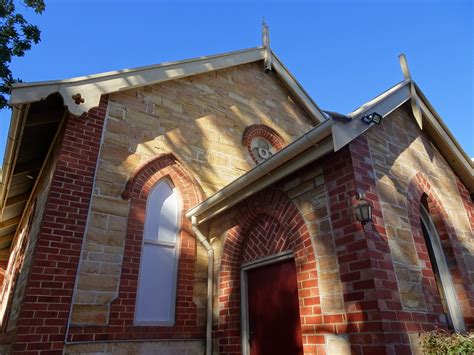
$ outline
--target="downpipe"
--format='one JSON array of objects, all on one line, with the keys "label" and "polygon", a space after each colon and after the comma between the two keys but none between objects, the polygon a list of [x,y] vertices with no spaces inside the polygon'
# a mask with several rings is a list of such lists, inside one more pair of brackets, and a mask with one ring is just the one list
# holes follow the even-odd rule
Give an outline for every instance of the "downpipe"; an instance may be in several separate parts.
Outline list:
[{"label": "downpipe", "polygon": [[205,248],[207,252],[208,256],[208,269],[207,292],[207,306],[206,329],[206,355],[212,355],[212,330],[213,308],[213,285],[214,251],[211,245],[207,239],[202,233],[198,227],[197,219],[195,215],[191,216],[192,228],[198,239]]}]

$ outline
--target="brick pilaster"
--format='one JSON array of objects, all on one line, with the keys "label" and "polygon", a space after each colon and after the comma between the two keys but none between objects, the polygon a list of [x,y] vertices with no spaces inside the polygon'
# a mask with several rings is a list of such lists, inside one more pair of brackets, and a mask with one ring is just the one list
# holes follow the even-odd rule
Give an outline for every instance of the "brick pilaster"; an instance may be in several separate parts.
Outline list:
[{"label": "brick pilaster", "polygon": [[65,125],[63,140],[59,150],[58,159],[45,209],[44,216],[24,297],[19,317],[15,343],[13,349],[13,354],[62,354],[74,285],[91,197],[95,172],[108,99],[102,96],[99,107],[92,109],[82,117],[69,116]]},{"label": "brick pilaster", "polygon": [[[372,160],[366,138],[362,136],[355,140],[348,146],[324,162],[324,170],[326,185],[328,191],[330,212],[344,293],[344,299],[347,316],[347,331],[349,335],[352,351],[359,354],[384,353],[409,351],[409,340],[401,323],[397,317],[397,312],[402,308],[386,233],[372,165]],[[373,212],[373,221],[363,226],[355,218],[353,207],[358,193],[362,193],[372,206]]]}]

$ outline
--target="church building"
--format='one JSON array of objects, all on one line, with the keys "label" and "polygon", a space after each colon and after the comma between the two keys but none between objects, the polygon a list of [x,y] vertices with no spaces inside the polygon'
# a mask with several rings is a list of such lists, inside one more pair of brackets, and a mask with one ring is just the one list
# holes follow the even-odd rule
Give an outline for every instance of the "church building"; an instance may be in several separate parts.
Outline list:
[{"label": "church building", "polygon": [[439,328],[458,332],[474,328],[474,165],[410,75],[405,55],[399,56],[403,80],[347,115],[321,109],[270,48],[267,25],[263,25],[263,46],[239,51],[64,80],[14,84],[11,96],[12,114],[0,185],[0,354],[48,355],[61,354],[243,354],[248,355],[285,354],[420,354],[419,333]]}]

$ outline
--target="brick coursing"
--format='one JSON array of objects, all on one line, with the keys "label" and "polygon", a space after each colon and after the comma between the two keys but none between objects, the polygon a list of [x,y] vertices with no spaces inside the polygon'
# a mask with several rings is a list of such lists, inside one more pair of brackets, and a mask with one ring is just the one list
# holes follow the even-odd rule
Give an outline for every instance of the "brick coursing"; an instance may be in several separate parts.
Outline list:
[{"label": "brick coursing", "polygon": [[[62,353],[65,341],[90,343],[68,345],[66,351],[139,351],[166,347],[166,339],[181,340],[174,350],[201,352],[205,331],[206,255],[196,241],[184,212],[204,198],[254,166],[245,149],[253,134],[262,134],[279,148],[310,128],[309,119],[272,74],[263,74],[258,63],[114,94],[111,98],[103,97],[100,106],[81,117],[69,117],[47,200],[31,262],[31,273],[22,273],[25,291],[16,325],[14,352],[18,354]],[[305,354],[351,352],[356,354],[409,353],[417,350],[416,338],[419,331],[446,326],[419,221],[419,203],[425,198],[440,235],[467,326],[473,328],[474,283],[474,208],[468,192],[424,133],[417,128],[407,107],[402,106],[343,149],[307,166],[235,206],[205,225],[215,251],[214,339],[221,354],[240,353],[240,268],[242,264],[291,249],[295,256],[304,350]],[[133,325],[146,199],[153,185],[163,178],[170,179],[179,191],[183,205],[176,318],[174,327],[138,327]],[[363,226],[355,220],[353,209],[358,192],[373,206],[373,222]],[[328,342],[337,335],[339,350],[332,350]],[[142,340],[132,345],[119,344],[124,340]],[[149,345],[151,339],[163,340],[159,345]],[[71,322],[68,335],[65,330],[69,318]],[[99,153],[104,124],[103,144]],[[108,345],[93,342],[106,341]]]},{"label": "brick coursing", "polygon": [[[438,221],[437,226],[441,234],[446,255],[455,281],[458,294],[461,298],[471,297],[465,290],[471,288],[474,280],[473,258],[474,246],[472,223],[469,216],[469,203],[458,178],[426,134],[416,124],[408,105],[403,105],[385,118],[383,124],[374,127],[365,133],[370,153],[385,230],[396,276],[396,280],[402,308],[398,310],[397,316],[410,338],[411,351],[418,351],[418,331],[430,329],[436,321],[441,327],[443,316],[440,312],[439,298],[433,282],[431,266],[427,259],[426,248],[423,237],[420,233],[419,206],[422,192],[426,193],[433,217]],[[465,316],[469,317],[473,313],[465,308]],[[461,278],[467,285],[460,287]]]},{"label": "brick coursing", "polygon": [[323,318],[321,314],[316,265],[312,242],[307,227],[296,206],[286,195],[276,190],[267,189],[252,197],[234,208],[235,218],[238,224],[227,232],[223,248],[219,277],[219,317],[218,324],[214,331],[214,335],[219,339],[219,353],[232,354],[241,354],[240,317],[240,267],[243,263],[288,250],[293,251],[296,265],[298,290],[304,350],[306,354],[316,354],[318,349],[323,350],[324,337],[318,336],[317,325],[323,322]]},{"label": "brick coursing", "polygon": [[[57,146],[52,153],[53,157],[46,165],[43,170],[43,174],[39,178],[35,196],[31,203],[26,209],[25,214],[18,229],[18,233],[14,240],[10,249],[10,258],[2,285],[1,296],[1,308],[2,327],[3,333],[0,337],[0,343],[4,343],[11,344],[16,333],[17,321],[28,280],[36,244],[42,223],[43,215],[49,192],[56,162]],[[9,353],[5,349],[4,353]]]},{"label": "brick coursing", "polygon": [[[396,279],[392,262],[372,168],[372,162],[366,138],[362,136],[353,141],[349,146],[325,161],[324,168],[326,185],[329,196],[329,206],[339,265],[346,313],[344,333],[348,333],[352,352],[358,354],[394,351],[400,352],[409,349],[409,341],[395,311],[402,309],[397,288]],[[360,193],[372,206],[373,222],[363,226],[357,222],[352,208],[357,202],[356,196]]]},{"label": "brick coursing", "polygon": [[[113,301],[111,305],[109,319],[105,316],[109,314],[108,309],[98,308],[94,314],[94,306],[86,305],[81,310],[81,305],[75,304],[77,318],[86,319],[86,323],[90,323],[93,314],[101,315],[102,324],[92,327],[87,325],[81,326],[77,324],[71,327],[68,340],[72,342],[89,341],[100,341],[150,339],[205,339],[205,319],[199,317],[197,307],[194,301],[194,290],[197,283],[195,279],[196,255],[196,240],[191,228],[191,224],[184,213],[203,199],[203,193],[196,181],[178,160],[171,154],[164,154],[143,163],[132,175],[122,196],[130,199],[131,204],[120,279],[118,298]],[[149,192],[161,179],[169,179],[178,191],[181,200],[180,227],[179,237],[180,241],[175,320],[174,326],[134,326],[135,307],[139,273],[146,205]],[[85,313],[84,317],[80,317],[80,313]]]},{"label": "brick coursing", "polygon": [[95,170],[108,97],[101,97],[100,105],[81,117],[69,116],[67,120],[62,143],[58,153],[58,159],[45,209],[44,215],[20,312],[17,323],[16,335],[13,353],[33,355],[42,353],[55,354],[62,354],[75,279],[90,201]]},{"label": "brick coursing", "polygon": [[474,234],[474,204],[472,199],[467,189],[463,184],[457,176],[456,179],[456,183],[465,209],[470,223],[471,229],[472,230]]},{"label": "brick coursing", "polygon": [[[446,321],[442,315],[444,313],[425,241],[421,228],[420,217],[420,208],[423,198],[426,198],[429,211],[441,240],[442,247],[455,288],[458,300],[468,329],[474,326],[473,308],[474,300],[474,289],[469,279],[469,273],[461,250],[462,246],[457,238],[455,229],[446,222],[448,215],[431,185],[424,174],[420,172],[410,181],[407,198],[409,215],[414,240],[422,270],[422,276],[421,281],[423,294],[428,312],[424,315],[418,314],[417,319],[422,319],[434,326],[446,328]],[[424,324],[418,324],[419,330],[430,330],[432,326]]]},{"label": "brick coursing", "polygon": [[251,148],[251,142],[253,138],[257,137],[261,137],[267,139],[273,146],[277,150],[281,150],[285,144],[283,140],[277,132],[271,128],[267,126],[259,124],[253,124],[255,125],[248,126],[245,130],[242,137],[242,143],[247,149],[254,162],[258,163],[258,159],[255,156]]},{"label": "brick coursing", "polygon": [[[140,166],[156,156],[172,153],[193,176],[208,196],[254,167],[254,163],[242,143],[242,135],[246,127],[256,124],[268,126],[279,134],[285,142],[289,142],[312,127],[313,123],[308,115],[298,104],[274,73],[265,74],[260,63],[250,63],[243,65],[111,94],[107,110],[106,122],[96,175],[89,219],[81,261],[78,280],[73,302],[81,307],[73,307],[73,321],[80,321],[82,326],[89,319],[91,326],[101,326],[107,322],[111,303],[119,296],[119,286],[130,205],[121,195],[134,171]],[[203,276],[207,267],[205,258],[199,256],[198,246],[196,273]],[[197,304],[205,303],[205,288],[198,287],[200,295],[195,300]],[[82,307],[84,311],[90,310],[92,316],[77,318],[75,311]]]},{"label": "brick coursing", "polygon": [[[335,248],[333,230],[330,218],[330,214],[328,202],[329,200],[328,192],[326,188],[324,174],[321,160],[310,164],[300,171],[286,178],[277,185],[277,188],[285,192],[292,201],[296,204],[308,227],[309,232],[314,244],[314,248],[318,273],[319,289],[321,301],[321,312],[326,315],[339,314],[344,311],[342,289],[340,281],[339,265],[337,259]],[[337,325],[332,326],[328,326],[328,331],[331,330],[337,331]]]}]

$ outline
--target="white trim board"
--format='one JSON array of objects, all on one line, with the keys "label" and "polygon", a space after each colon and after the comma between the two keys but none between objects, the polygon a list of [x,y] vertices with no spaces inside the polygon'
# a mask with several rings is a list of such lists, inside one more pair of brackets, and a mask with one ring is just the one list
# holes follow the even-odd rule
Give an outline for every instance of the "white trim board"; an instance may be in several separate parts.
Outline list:
[{"label": "white trim board", "polygon": [[[265,48],[258,47],[254,48],[174,62],[165,63],[131,69],[127,69],[62,80],[27,83],[20,83],[13,85],[10,101],[11,105],[18,105],[38,101],[54,93],[58,93],[63,97],[64,103],[72,114],[79,116],[93,108],[98,106],[102,95],[172,80],[258,61],[265,60]],[[288,89],[303,106],[316,124],[325,120],[324,116],[321,111],[295,78],[273,53],[271,52],[273,68],[280,79]],[[78,94],[85,101],[81,103],[76,103],[73,96]]]}]

